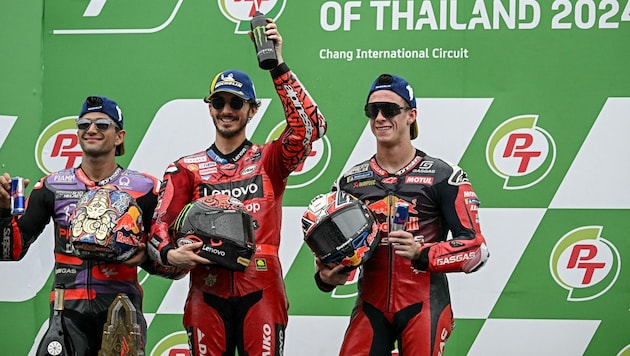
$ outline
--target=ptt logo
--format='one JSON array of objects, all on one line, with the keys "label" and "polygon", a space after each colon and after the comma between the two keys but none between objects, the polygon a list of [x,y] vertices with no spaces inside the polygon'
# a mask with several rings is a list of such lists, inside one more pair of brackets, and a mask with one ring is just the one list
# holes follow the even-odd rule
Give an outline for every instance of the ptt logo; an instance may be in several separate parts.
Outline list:
[{"label": "ptt logo", "polygon": [[524,189],[533,186],[545,178],[555,163],[556,153],[555,142],[550,134],[536,125],[538,119],[538,115],[525,115],[511,118],[495,129],[488,142],[486,149],[486,158],[489,166],[495,174],[505,179],[503,189],[510,190]]},{"label": "ptt logo", "polygon": [[236,24],[235,34],[246,34],[250,29],[250,21],[257,9],[264,14],[267,18],[277,19],[283,11],[286,1],[287,0],[219,0],[219,6],[222,13],[226,18]]},{"label": "ptt logo", "polygon": [[76,122],[76,117],[65,117],[57,120],[48,125],[40,135],[37,141],[35,150],[36,162],[41,171],[47,174],[57,171],[78,166],[81,161],[82,152],[77,135]]},{"label": "ptt logo", "polygon": [[168,335],[161,339],[153,348],[150,355],[159,356],[191,356],[191,355],[188,343],[188,338],[186,332],[180,331]]},{"label": "ptt logo", "polygon": [[[331,145],[329,140],[325,135],[321,138],[313,142],[311,151],[305,161],[296,168],[290,175],[287,185],[287,189],[295,189],[307,186],[318,179],[325,171],[330,163],[331,157]],[[275,139],[278,139],[286,126],[286,121],[282,121],[274,127],[266,138],[266,142],[270,142]]]},{"label": "ptt logo", "polygon": [[569,291],[567,301],[585,301],[597,298],[609,290],[614,284],[619,276],[621,263],[620,255],[616,247],[609,241],[601,237],[603,226],[585,226],[570,231],[559,240],[552,251],[550,259],[550,270],[553,277],[558,284]]}]

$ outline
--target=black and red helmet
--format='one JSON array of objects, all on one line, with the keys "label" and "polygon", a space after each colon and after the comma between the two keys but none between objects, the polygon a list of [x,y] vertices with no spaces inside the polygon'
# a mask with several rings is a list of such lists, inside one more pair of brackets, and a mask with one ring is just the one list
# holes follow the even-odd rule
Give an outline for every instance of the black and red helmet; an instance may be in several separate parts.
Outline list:
[{"label": "black and red helmet", "polygon": [[251,215],[247,212],[241,201],[236,198],[223,194],[218,194],[204,197],[186,205],[181,211],[173,226],[177,240],[178,245],[182,245],[197,242],[204,242],[197,254],[225,268],[236,271],[244,271],[250,263],[255,250],[254,222]]},{"label": "black and red helmet", "polygon": [[356,268],[369,259],[378,244],[378,227],[371,212],[364,203],[353,196],[343,191],[336,191],[325,194],[320,194],[312,199],[302,218],[302,227],[305,241],[314,254],[324,263],[332,267],[339,264],[345,265],[349,269]]}]

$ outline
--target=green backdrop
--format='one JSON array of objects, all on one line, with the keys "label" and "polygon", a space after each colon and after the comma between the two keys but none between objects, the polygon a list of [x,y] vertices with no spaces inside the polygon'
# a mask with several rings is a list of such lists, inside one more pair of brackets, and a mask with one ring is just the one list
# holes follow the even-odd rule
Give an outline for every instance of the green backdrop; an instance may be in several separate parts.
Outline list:
[{"label": "green backdrop", "polygon": [[[413,144],[430,154],[440,156],[465,168],[481,201],[480,221],[492,255],[487,266],[476,274],[450,276],[457,327],[446,346],[445,355],[630,355],[630,287],[626,257],[630,255],[630,190],[622,180],[629,176],[627,134],[630,129],[630,3],[626,0],[412,0],[408,1],[186,0],[124,0],[44,1],[0,2],[0,168],[12,174],[37,179],[49,172],[78,164],[79,146],[72,140],[74,120],[86,95],[105,95],[118,101],[125,115],[127,153],[118,159],[120,164],[161,176],[166,165],[182,155],[205,148],[213,142],[213,130],[203,101],[212,76],[223,69],[236,68],[250,73],[263,106],[247,132],[253,141],[262,143],[277,136],[284,118],[269,75],[257,67],[253,46],[246,34],[247,20],[256,6],[276,20],[284,40],[283,56],[318,103],[330,129],[303,167],[291,176],[284,201],[283,242],[280,250],[291,308],[285,355],[336,355],[356,294],[356,279],[328,294],[319,292],[312,281],[313,263],[309,250],[302,244],[299,218],[312,196],[325,191],[346,167],[373,154],[374,143],[362,110],[369,87],[375,76],[389,71],[408,79],[418,99],[420,135]],[[10,355],[29,355],[46,325],[52,268],[52,234],[48,229],[22,261],[0,263],[0,277],[6,286],[0,291],[0,345]],[[187,280],[174,282],[142,274],[146,316],[150,324],[147,355],[187,355],[181,320]]]}]

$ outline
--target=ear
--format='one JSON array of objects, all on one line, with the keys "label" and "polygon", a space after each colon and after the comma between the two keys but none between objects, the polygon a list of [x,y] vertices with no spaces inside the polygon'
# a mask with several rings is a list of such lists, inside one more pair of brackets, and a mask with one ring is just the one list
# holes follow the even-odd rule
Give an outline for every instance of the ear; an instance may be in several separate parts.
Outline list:
[{"label": "ear", "polygon": [[124,142],[125,134],[126,136],[126,131],[121,129],[117,133],[117,138],[115,143],[116,145],[117,146],[123,143]]},{"label": "ear", "polygon": [[410,125],[415,121],[417,120],[417,108],[413,108],[409,110],[409,114],[407,120],[408,124]]}]

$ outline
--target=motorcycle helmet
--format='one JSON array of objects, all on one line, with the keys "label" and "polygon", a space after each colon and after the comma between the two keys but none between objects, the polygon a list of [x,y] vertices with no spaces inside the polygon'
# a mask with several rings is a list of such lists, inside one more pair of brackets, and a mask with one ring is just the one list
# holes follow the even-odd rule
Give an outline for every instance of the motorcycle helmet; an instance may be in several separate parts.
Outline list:
[{"label": "motorcycle helmet", "polygon": [[78,200],[77,205],[70,218],[70,241],[74,248],[74,253],[82,259],[99,260],[112,263],[118,263],[126,261],[136,253],[139,245],[143,240],[142,211],[133,197],[126,192],[112,186],[104,186],[89,190]]},{"label": "motorcycle helmet", "polygon": [[378,245],[378,228],[375,220],[371,212],[364,203],[353,196],[343,191],[335,191],[325,194],[320,194],[312,199],[302,218],[302,227],[305,241],[311,250],[322,262],[330,267],[340,264],[346,266],[346,270],[353,270],[369,259],[374,250]]},{"label": "motorcycle helmet", "polygon": [[201,256],[213,262],[222,267],[235,271],[244,271],[250,263],[255,250],[254,221],[239,199],[223,194],[218,194],[204,197],[186,205],[181,211],[173,226],[177,241],[179,246],[196,242],[203,242],[202,247],[196,252]]}]

